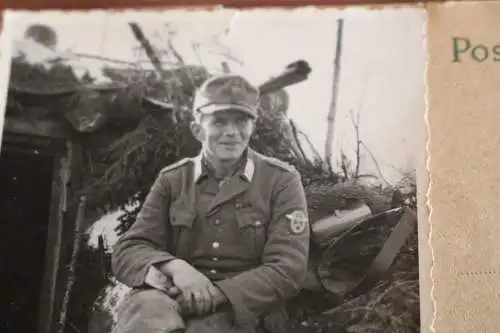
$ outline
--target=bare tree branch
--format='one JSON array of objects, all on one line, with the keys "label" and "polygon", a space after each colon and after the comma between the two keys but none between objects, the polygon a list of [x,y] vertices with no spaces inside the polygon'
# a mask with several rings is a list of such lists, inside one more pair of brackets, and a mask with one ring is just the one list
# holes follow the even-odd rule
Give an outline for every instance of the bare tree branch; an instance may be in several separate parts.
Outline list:
[{"label": "bare tree branch", "polygon": [[339,81],[340,75],[342,46],[343,32],[343,18],[337,20],[337,38],[335,51],[334,66],[333,78],[332,95],[332,99],[329,112],[327,118],[327,129],[325,145],[325,161],[332,173],[332,167],[331,163],[332,155],[332,149],[335,119],[336,114],[337,110],[338,88]]},{"label": "bare tree branch", "polygon": [[354,177],[358,177],[360,167],[361,151],[360,147],[361,143],[360,137],[359,122],[360,122],[359,117],[359,111],[357,114],[357,118],[355,122],[352,110],[350,112],[352,125],[353,125],[355,133],[356,145],[356,151],[355,149],[356,157],[356,162],[355,166]]},{"label": "bare tree branch", "polygon": [[167,45],[170,52],[172,54],[179,64],[184,65],[185,63],[184,59],[183,58],[177,50],[173,44],[173,38],[176,33],[174,29],[173,31],[167,23],[166,25],[168,32]]},{"label": "bare tree branch", "polygon": [[[212,45],[216,46],[219,50],[218,54],[226,58],[227,59],[237,63],[243,66],[243,62],[235,57],[232,53],[230,48],[223,44],[219,39],[220,35],[214,35],[212,39]],[[209,49],[208,52],[210,52]]]},{"label": "bare tree branch", "polygon": [[299,134],[305,139],[308,144],[309,147],[315,156],[318,160],[321,160],[321,156],[310,140],[309,136],[302,131],[298,129],[296,129],[298,134]]},{"label": "bare tree branch", "polygon": [[[89,54],[81,53],[70,53],[78,57],[83,58],[91,59],[108,62],[119,64],[128,65],[135,65],[143,63],[147,63],[150,64],[151,62],[150,60],[146,60],[130,61],[123,60],[106,57],[98,55]],[[175,63],[168,61],[160,61],[161,64],[171,65]]]},{"label": "bare tree branch", "polygon": [[137,23],[131,22],[129,24],[135,37],[139,42],[142,46],[147,55],[151,61],[157,72],[163,79],[164,74],[161,62],[149,41],[145,36],[142,30]]},{"label": "bare tree branch", "polygon": [[192,47],[194,51],[195,55],[197,58],[200,64],[200,66],[204,66],[203,64],[202,57],[201,57],[199,48],[200,48],[198,43],[192,43]]},{"label": "bare tree branch", "polygon": [[364,148],[370,156],[372,160],[373,161],[381,179],[388,185],[392,186],[392,185],[384,176],[381,170],[380,166],[375,157],[371,151],[363,141],[360,142],[360,143]]},{"label": "bare tree branch", "polygon": [[205,52],[212,54],[216,54],[222,56],[227,59],[232,61],[240,65],[244,65],[244,63],[243,62],[232,55],[228,53],[222,52],[217,52],[209,50],[205,50]]},{"label": "bare tree branch", "polygon": [[298,138],[298,134],[297,129],[295,123],[291,120],[290,119],[291,130],[292,128],[293,140],[294,142],[291,144],[295,147],[300,151],[300,159],[306,164],[312,165],[311,164],[311,163],[307,158],[299,139]]},{"label": "bare tree branch", "polygon": [[74,332],[78,333],[82,333],[82,331],[71,322],[69,321],[68,320],[67,325],[72,329],[73,329]]},{"label": "bare tree branch", "polygon": [[230,68],[227,62],[225,61],[224,60],[221,64],[222,69],[223,73],[227,73],[226,74],[231,72]]},{"label": "bare tree branch", "polygon": [[343,150],[341,150],[341,166],[340,164],[341,169],[344,174],[344,176],[346,179],[350,179],[350,171],[349,173],[350,164]]}]

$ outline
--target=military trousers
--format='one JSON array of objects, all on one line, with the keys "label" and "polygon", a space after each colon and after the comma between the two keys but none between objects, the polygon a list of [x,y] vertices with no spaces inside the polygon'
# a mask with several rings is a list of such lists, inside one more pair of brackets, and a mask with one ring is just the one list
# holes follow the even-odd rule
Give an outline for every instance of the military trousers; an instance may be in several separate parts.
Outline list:
[{"label": "military trousers", "polygon": [[226,310],[217,312],[201,317],[190,316],[185,318],[178,312],[176,302],[165,293],[155,289],[133,289],[120,306],[117,316],[117,321],[111,333],[225,333],[258,333],[258,325],[249,325],[243,326],[237,325],[233,322],[231,312]]}]

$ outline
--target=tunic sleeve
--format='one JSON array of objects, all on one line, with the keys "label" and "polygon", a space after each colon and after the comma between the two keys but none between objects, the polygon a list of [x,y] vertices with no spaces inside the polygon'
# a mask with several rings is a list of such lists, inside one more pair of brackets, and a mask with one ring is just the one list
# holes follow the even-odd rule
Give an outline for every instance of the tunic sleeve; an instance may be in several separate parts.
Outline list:
[{"label": "tunic sleeve", "polygon": [[113,250],[111,263],[113,273],[119,281],[131,287],[136,287],[144,284],[149,268],[153,265],[174,259],[173,255],[167,252],[167,240],[170,239],[170,229],[168,226],[168,215],[170,203],[170,187],[165,173],[160,173],[151,188],[146,198],[134,224],[130,228],[118,241]]}]

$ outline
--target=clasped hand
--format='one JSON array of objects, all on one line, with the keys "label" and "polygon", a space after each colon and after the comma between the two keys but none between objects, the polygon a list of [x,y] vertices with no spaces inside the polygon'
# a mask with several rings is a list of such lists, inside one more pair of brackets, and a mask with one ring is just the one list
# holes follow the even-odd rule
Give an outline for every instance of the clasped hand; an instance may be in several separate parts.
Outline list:
[{"label": "clasped hand", "polygon": [[224,303],[225,297],[219,289],[205,276],[184,260],[176,259],[163,265],[160,270],[163,274],[170,277],[174,285],[166,291],[170,297],[174,298],[180,306],[183,313],[188,314],[204,315],[209,312],[214,312],[219,304]]}]

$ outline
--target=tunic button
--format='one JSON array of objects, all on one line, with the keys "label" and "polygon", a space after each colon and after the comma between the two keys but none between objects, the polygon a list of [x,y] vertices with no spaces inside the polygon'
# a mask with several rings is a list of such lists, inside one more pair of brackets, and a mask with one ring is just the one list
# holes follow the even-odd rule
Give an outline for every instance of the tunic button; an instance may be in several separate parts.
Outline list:
[{"label": "tunic button", "polygon": [[212,245],[213,248],[216,249],[220,247],[220,243],[218,242],[213,242]]},{"label": "tunic button", "polygon": [[218,272],[214,269],[211,269],[210,272],[211,274],[215,274]]},{"label": "tunic button", "polygon": [[255,223],[255,226],[261,226],[262,223],[259,221],[255,221],[254,225]]},{"label": "tunic button", "polygon": [[220,223],[220,219],[219,221],[218,219],[214,221],[215,226],[216,225],[219,225]]},{"label": "tunic button", "polygon": [[217,257],[213,257],[212,260],[216,262],[220,259]]}]

